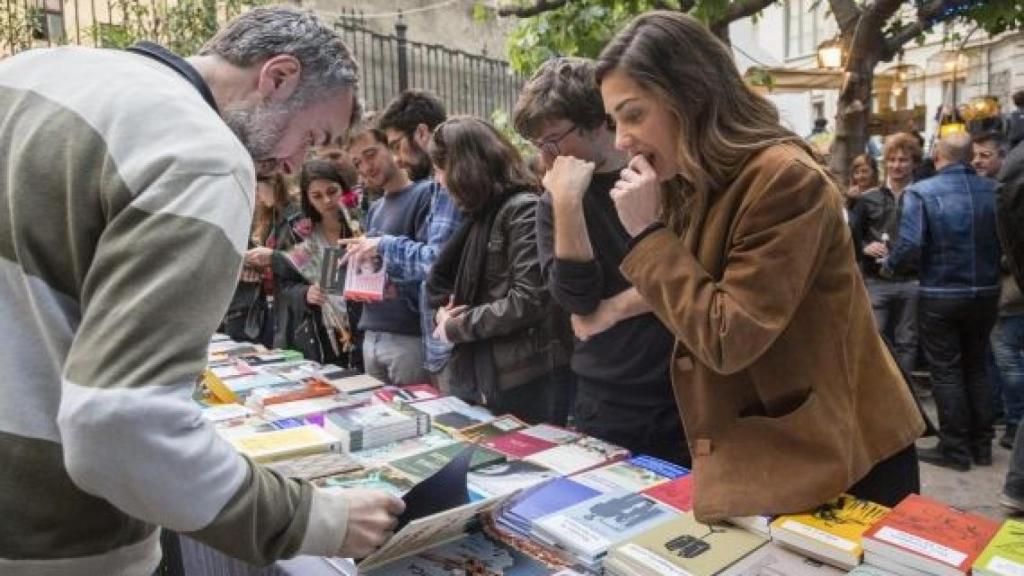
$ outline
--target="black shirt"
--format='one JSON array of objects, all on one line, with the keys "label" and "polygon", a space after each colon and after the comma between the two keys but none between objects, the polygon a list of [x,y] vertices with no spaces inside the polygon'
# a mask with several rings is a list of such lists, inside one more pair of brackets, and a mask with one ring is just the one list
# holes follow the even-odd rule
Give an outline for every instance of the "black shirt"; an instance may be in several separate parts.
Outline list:
[{"label": "black shirt", "polygon": [[[630,237],[622,225],[610,196],[610,190],[618,179],[618,172],[595,174],[582,202],[587,231],[595,259],[586,263],[554,258],[553,208],[550,193],[545,192],[537,211],[538,253],[542,270],[554,299],[569,313],[587,315],[595,311],[601,301],[633,287],[618,269],[629,250]],[[581,383],[628,389],[634,401],[659,401],[672,398],[669,367],[674,337],[651,312],[621,321],[608,330],[585,341],[576,340],[572,360],[573,371],[580,377]]]}]

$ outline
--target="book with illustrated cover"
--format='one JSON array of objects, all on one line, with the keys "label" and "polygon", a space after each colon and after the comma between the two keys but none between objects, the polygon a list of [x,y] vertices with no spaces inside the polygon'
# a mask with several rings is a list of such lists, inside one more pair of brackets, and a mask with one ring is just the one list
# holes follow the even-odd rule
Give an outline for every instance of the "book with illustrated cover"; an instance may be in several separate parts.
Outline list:
[{"label": "book with illustrated cover", "polygon": [[305,419],[317,415],[322,415],[327,412],[359,405],[361,402],[346,394],[337,394],[330,396],[318,397],[281,403],[274,403],[265,407],[264,412],[265,416],[272,419],[297,418]]},{"label": "book with illustrated cover", "polygon": [[313,483],[318,486],[328,489],[348,489],[355,488],[381,490],[392,494],[400,498],[415,486],[415,481],[399,471],[383,464],[382,466],[367,468],[316,479]]},{"label": "book with illustrated cover", "polygon": [[317,372],[316,377],[326,382],[342,393],[353,394],[378,389],[384,386],[383,382],[369,375],[363,374],[340,376],[340,374],[344,374],[348,371],[331,370],[326,365],[321,371]]},{"label": "book with illustrated cover", "polygon": [[[393,461],[389,464],[418,481],[433,475],[465,448],[468,444],[464,442],[455,442],[448,445],[401,459]],[[477,447],[471,460],[470,468],[474,469],[505,461],[505,456],[482,447]]]},{"label": "book with illustrated cover", "polygon": [[541,518],[533,522],[532,533],[544,541],[565,549],[576,555],[584,566],[591,566],[602,558],[609,548],[680,516],[679,513],[642,494],[623,492],[614,492],[575,505],[566,509]]},{"label": "book with illustrated cover", "polygon": [[806,555],[848,570],[860,564],[863,553],[862,535],[889,512],[888,508],[847,494],[843,494],[807,513],[783,515],[775,519],[771,525],[771,538]]},{"label": "book with illustrated cover", "polygon": [[[897,565],[932,574],[968,574],[972,565],[999,530],[999,524],[987,518],[960,510],[927,497],[911,494],[902,501],[864,535],[864,549],[884,560],[873,563],[893,571]],[[882,565],[887,560],[895,566]]]},{"label": "book with illustrated cover", "polygon": [[208,369],[212,375],[222,380],[255,374],[255,369],[247,363],[241,359],[237,359],[221,365],[208,367]]},{"label": "book with illustrated cover", "polygon": [[564,475],[573,474],[629,457],[628,450],[610,443],[590,437],[583,437],[573,443],[558,446],[527,456],[526,460],[554,470]]},{"label": "book with illustrated cover", "polygon": [[265,465],[287,477],[311,480],[345,473],[361,469],[361,465],[346,454],[335,452],[327,452],[314,454],[268,463]]},{"label": "book with illustrated cover", "polygon": [[769,542],[722,572],[719,576],[840,576],[846,572],[811,558],[804,557],[773,542]]},{"label": "book with illustrated cover", "polygon": [[639,492],[651,487],[664,483],[681,475],[685,476],[689,473],[686,469],[646,456],[616,462],[574,475],[573,479],[578,482],[594,486],[603,491],[609,491],[618,490],[632,492]]},{"label": "book with illustrated cover", "polygon": [[339,268],[340,253],[324,258],[324,276],[333,275],[330,279],[332,290],[336,290],[336,286],[343,286],[343,294],[346,299],[365,302],[381,302],[384,298],[387,285],[387,274],[382,260],[378,257],[366,259],[355,265],[350,264]]},{"label": "book with illustrated cover", "polygon": [[224,379],[219,378],[209,370],[203,372],[203,381],[210,393],[221,403],[236,403],[245,404],[248,396],[252,390],[292,384],[293,382],[271,373],[259,371],[252,374]]},{"label": "book with illustrated cover", "polygon": [[393,403],[397,404],[410,403],[442,398],[442,394],[436,388],[429,384],[424,383],[401,386],[385,386],[376,390],[373,394],[374,401],[385,403]]},{"label": "book with illustrated cover", "polygon": [[409,408],[429,415],[435,426],[453,435],[462,430],[478,424],[489,422],[495,418],[486,408],[471,405],[458,398],[449,396],[444,396],[434,399],[414,402],[407,404]]},{"label": "book with illustrated cover", "polygon": [[526,428],[529,425],[512,415],[502,415],[489,422],[479,424],[463,429],[457,434],[458,439],[477,444],[482,444],[487,441],[498,436]]},{"label": "book with illustrated cover", "polygon": [[765,544],[768,539],[728,525],[711,525],[698,522],[691,513],[682,513],[674,518],[634,537],[617,546],[609,552],[606,562],[614,560],[620,564],[643,576],[714,576]]},{"label": "book with illustrated cover", "polygon": [[477,530],[456,539],[389,563],[378,568],[363,572],[367,576],[450,576],[454,574],[498,576],[546,576],[551,572],[546,566],[530,558],[521,552],[496,540]]},{"label": "book with illustrated cover", "polygon": [[337,390],[320,380],[310,377],[297,381],[265,387],[251,389],[246,396],[245,404],[258,409],[264,409],[272,405],[314,398],[319,398],[338,395]]},{"label": "book with illustrated cover", "polygon": [[490,497],[510,494],[558,477],[556,472],[522,460],[509,460],[509,461],[478,468],[468,474],[467,485],[471,492],[483,497]]},{"label": "book with illustrated cover", "polygon": [[972,573],[977,576],[1019,576],[1024,575],[1024,522],[1014,519],[1007,519],[996,534],[973,564]]}]

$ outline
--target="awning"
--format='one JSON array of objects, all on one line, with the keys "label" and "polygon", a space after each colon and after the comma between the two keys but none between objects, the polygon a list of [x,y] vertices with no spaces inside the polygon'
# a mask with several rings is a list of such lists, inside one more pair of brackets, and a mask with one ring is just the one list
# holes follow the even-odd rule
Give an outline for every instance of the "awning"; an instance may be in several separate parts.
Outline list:
[{"label": "awning", "polygon": [[[835,71],[816,69],[792,69],[780,67],[755,67],[747,68],[744,78],[748,85],[763,94],[806,92],[810,90],[841,90],[845,71]],[[874,92],[890,92],[894,78],[892,74],[875,73],[874,78]]]}]

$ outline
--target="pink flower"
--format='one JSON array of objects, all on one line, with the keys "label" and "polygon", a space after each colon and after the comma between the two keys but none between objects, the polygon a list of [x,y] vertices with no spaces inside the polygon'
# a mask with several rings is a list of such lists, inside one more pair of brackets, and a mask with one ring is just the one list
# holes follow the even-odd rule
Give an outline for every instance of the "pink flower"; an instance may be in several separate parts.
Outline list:
[{"label": "pink flower", "polygon": [[299,220],[293,225],[293,229],[297,235],[298,235],[302,238],[306,238],[312,233],[313,227],[312,221],[308,218],[304,218]]},{"label": "pink flower", "polygon": [[359,197],[357,193],[353,190],[347,190],[342,193],[341,197],[341,201],[344,206],[348,208],[353,208],[357,206],[359,202]]}]

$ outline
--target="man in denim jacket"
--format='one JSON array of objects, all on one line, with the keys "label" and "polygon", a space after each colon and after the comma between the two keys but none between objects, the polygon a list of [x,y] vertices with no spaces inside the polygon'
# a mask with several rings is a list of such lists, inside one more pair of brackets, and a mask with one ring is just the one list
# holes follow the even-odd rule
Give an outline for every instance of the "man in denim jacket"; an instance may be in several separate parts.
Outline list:
[{"label": "man in denim jacket", "polygon": [[972,148],[969,135],[955,133],[936,143],[935,160],[937,175],[908,187],[900,223],[899,238],[884,265],[897,272],[919,263],[920,335],[931,372],[940,425],[938,447],[918,451],[919,460],[961,471],[969,470],[972,460],[977,465],[991,465],[992,420],[989,385],[986,376],[985,353],[989,334],[996,319],[999,290],[1001,248],[996,234],[995,211],[995,182],[980,176],[970,166]]}]

